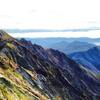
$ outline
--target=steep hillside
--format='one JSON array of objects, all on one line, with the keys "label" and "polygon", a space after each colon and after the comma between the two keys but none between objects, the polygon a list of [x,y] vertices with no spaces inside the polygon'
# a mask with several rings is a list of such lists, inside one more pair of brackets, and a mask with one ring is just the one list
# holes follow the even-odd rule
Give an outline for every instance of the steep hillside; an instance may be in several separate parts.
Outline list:
[{"label": "steep hillside", "polygon": [[[98,87],[100,84],[100,80],[99,76],[95,75],[96,74],[92,72],[87,69],[81,65],[79,65],[72,60],[68,58],[65,54],[60,52],[56,50],[50,49],[45,49],[40,46],[36,45],[37,44],[32,45],[31,43],[26,41],[27,40],[21,40],[21,41],[25,47],[35,54],[39,56],[39,58],[41,58],[48,62],[47,64],[47,66],[51,67],[48,64],[51,63],[52,63],[54,68],[54,66],[60,71],[56,72],[57,77],[56,75],[55,79],[60,81],[62,85],[59,84],[58,87],[57,84],[58,82],[53,84],[55,86],[56,83],[56,85],[58,89],[60,85],[61,86],[63,87],[59,90],[61,91],[64,87],[64,89],[62,93],[65,93],[65,91],[69,91],[68,93],[66,92],[67,94],[67,98],[70,100],[70,99],[74,100],[83,98],[84,100],[87,98],[87,100],[90,100],[95,98],[97,100],[98,100],[97,98],[99,98],[99,93],[97,97],[93,96],[93,97],[88,94],[89,91],[89,94],[91,94],[90,91],[93,93],[93,91],[95,91],[94,94],[97,91],[98,91],[97,88],[99,89],[99,87]],[[87,96],[84,98],[84,96],[82,96],[82,98],[79,96],[80,94],[84,94],[84,93],[89,96]],[[51,74],[54,74],[55,70],[53,67],[53,73]],[[73,95],[72,97],[73,93],[75,93],[74,96]],[[66,97],[63,99],[66,100]],[[48,71],[50,72],[50,68]],[[71,95],[70,94],[70,92],[72,92]],[[54,79],[50,80],[51,81]],[[54,86],[53,89],[55,88]],[[86,91],[88,91],[87,93]],[[68,96],[70,95],[70,97]],[[77,96],[78,95],[78,98]],[[96,91],[95,90],[96,89]]]},{"label": "steep hillside", "polygon": [[0,31],[0,81],[0,99],[7,100],[99,100],[100,98],[100,77],[89,71],[81,65],[72,60],[63,53],[60,52],[56,50],[50,49],[45,49],[40,46],[36,45],[37,44],[34,45],[30,42],[23,39],[19,41],[13,38],[3,31]]}]

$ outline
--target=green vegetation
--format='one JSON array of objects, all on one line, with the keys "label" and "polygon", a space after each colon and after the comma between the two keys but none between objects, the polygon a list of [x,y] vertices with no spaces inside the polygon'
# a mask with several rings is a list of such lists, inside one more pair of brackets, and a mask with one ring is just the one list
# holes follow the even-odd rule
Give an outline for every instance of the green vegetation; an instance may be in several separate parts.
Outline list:
[{"label": "green vegetation", "polygon": [[1,99],[5,100],[3,99],[12,100],[34,100],[35,97],[34,97],[28,93],[29,92],[22,90],[24,89],[21,89],[13,84],[11,82],[4,78],[0,78],[0,95]]},{"label": "green vegetation", "polygon": [[2,40],[9,41],[11,41],[15,38],[13,38],[8,34],[4,31],[2,30],[0,30],[0,32],[2,35]]},{"label": "green vegetation", "polygon": [[10,68],[6,70],[1,68],[0,69],[0,100],[37,100],[37,99],[33,94],[29,93],[30,92],[26,89],[29,87],[30,87],[28,83],[24,80],[22,76],[10,67],[8,67]]},{"label": "green vegetation", "polygon": [[7,61],[7,59],[2,56],[0,56],[0,66],[5,69],[8,69],[9,67],[8,63],[7,65],[5,61]]},{"label": "green vegetation", "polygon": [[11,49],[15,49],[16,47],[11,43],[8,43],[6,44],[8,48],[9,47]]},{"label": "green vegetation", "polygon": [[38,98],[42,98],[40,100],[48,100],[46,95],[42,94],[42,90],[41,92],[36,88],[34,86],[34,88],[22,77],[20,73],[19,73],[11,67],[9,65],[9,69],[6,69],[6,70],[0,67],[0,98],[1,96],[0,100],[39,100]]}]

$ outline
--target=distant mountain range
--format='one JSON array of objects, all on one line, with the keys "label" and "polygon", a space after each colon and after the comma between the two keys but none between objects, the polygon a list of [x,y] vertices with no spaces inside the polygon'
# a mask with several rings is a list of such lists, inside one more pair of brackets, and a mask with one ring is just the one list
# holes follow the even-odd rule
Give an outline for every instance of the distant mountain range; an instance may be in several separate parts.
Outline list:
[{"label": "distant mountain range", "polygon": [[71,58],[79,63],[84,66],[88,68],[93,71],[98,72],[100,73],[100,47],[95,47],[93,48],[92,48],[88,50],[83,52],[79,52],[70,54],[70,56]]},{"label": "distant mountain range", "polygon": [[83,38],[37,38],[33,39],[26,39],[32,42],[33,44],[35,44],[33,43],[38,44],[46,48],[52,48],[60,51],[65,53],[66,54],[70,54],[71,53],[85,51],[93,47],[95,47],[95,46],[100,44],[100,39],[99,38],[97,39]]},{"label": "distant mountain range", "polygon": [[5,32],[1,30],[0,31],[0,99],[3,100],[16,100],[14,99],[21,100],[100,100],[100,78],[99,73],[95,73],[94,71],[91,71],[86,67],[81,64],[79,64],[75,61],[70,58],[65,54],[57,50],[45,48],[36,44],[33,45],[31,42],[24,39],[19,40],[12,37]]},{"label": "distant mountain range", "polygon": [[62,51],[63,52],[66,54],[75,53],[73,52],[78,52],[85,51],[91,48],[95,47],[95,45],[87,42],[74,41],[69,43],[64,41],[57,43],[51,45],[50,48],[51,48]]},{"label": "distant mountain range", "polygon": [[41,45],[45,47],[48,47],[52,45],[52,44],[59,43],[65,41],[63,42],[68,42],[68,43],[76,41],[83,42],[92,43],[90,44],[95,44],[100,43],[100,38],[88,38],[84,37],[76,38],[61,38],[57,37],[59,38],[27,38],[25,39],[30,40],[34,45],[34,43],[37,44]]}]

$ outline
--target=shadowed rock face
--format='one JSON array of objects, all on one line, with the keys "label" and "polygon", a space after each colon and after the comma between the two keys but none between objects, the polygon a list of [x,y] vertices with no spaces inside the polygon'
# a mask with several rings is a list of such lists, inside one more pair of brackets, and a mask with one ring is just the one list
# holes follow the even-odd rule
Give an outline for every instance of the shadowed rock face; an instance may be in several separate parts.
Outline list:
[{"label": "shadowed rock face", "polygon": [[[42,100],[68,100],[99,100],[100,96],[100,79],[93,73],[88,72],[88,69],[84,69],[84,67],[83,66],[78,64],[74,61],[66,56],[65,54],[55,50],[51,49],[45,49],[35,44],[34,45],[30,42],[23,39],[19,41],[15,39],[9,39],[10,41],[3,40],[5,43],[4,48],[3,46],[0,52],[1,59],[0,57],[0,66],[2,66],[0,69],[1,70],[3,70],[3,72],[7,71],[6,74],[2,73],[2,71],[0,71],[0,73],[2,76],[4,78],[17,86],[18,84],[16,83],[19,83],[19,85],[23,91],[23,94],[25,95],[25,99],[27,97],[28,93],[30,93],[30,97]],[[12,71],[13,80],[10,79],[12,78],[8,76],[8,73],[7,73],[10,68],[11,73]],[[18,75],[18,77],[15,77],[15,73],[17,73]],[[26,96],[24,92],[26,90],[27,90],[27,94]],[[4,59],[8,59],[8,61],[7,63]],[[12,65],[9,64],[11,63],[8,62],[11,62],[12,62]],[[21,78],[19,78],[19,75],[20,75]],[[31,100],[35,100],[33,99],[28,99]],[[12,91],[14,91],[13,88]],[[16,95],[18,93],[17,91]]]},{"label": "shadowed rock face", "polygon": [[[96,92],[99,96],[100,95],[99,92],[100,80],[95,77],[94,76],[94,75],[89,72],[88,73],[88,68],[87,70],[81,65],[79,65],[74,61],[69,58],[63,53],[60,52],[56,50],[50,49],[45,49],[40,46],[36,45],[37,44],[33,45],[29,42],[25,43],[21,41],[26,48],[28,49],[38,57],[35,58],[43,64],[40,64],[44,66],[39,67],[37,72],[41,73],[42,74],[46,77],[49,71],[52,76],[55,76],[50,79],[49,80],[47,83],[50,81],[53,85],[54,86],[53,88],[54,90],[57,86],[57,90],[58,88],[61,92],[62,90],[63,88],[63,92],[61,93],[65,93],[62,95],[65,95],[67,93],[67,97],[69,96],[70,100],[72,98],[73,100],[77,98],[81,98],[81,97],[86,99],[86,98],[91,100],[92,99],[97,98],[95,95],[93,98],[92,93],[95,94]],[[42,61],[38,59],[41,59],[45,61],[41,62]],[[74,95],[74,97],[71,96]],[[66,98],[65,96],[64,100]],[[49,77],[51,78],[51,76]],[[59,88],[60,86],[60,90]],[[65,92],[66,90],[67,92]]]}]

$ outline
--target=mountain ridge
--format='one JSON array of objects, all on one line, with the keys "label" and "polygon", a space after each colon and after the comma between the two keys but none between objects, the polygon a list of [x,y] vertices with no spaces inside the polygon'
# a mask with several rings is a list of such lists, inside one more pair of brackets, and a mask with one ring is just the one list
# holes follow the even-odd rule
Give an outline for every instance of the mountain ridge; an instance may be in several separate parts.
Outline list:
[{"label": "mountain ridge", "polygon": [[[63,53],[57,50],[44,48],[38,45],[37,45],[25,40],[9,39],[8,40],[4,39],[0,42],[4,43],[4,45],[0,47],[0,74],[0,95],[1,99],[4,99],[13,100],[14,98],[18,99],[27,100],[27,99],[32,100],[36,99],[37,100],[71,100],[99,100],[100,96],[100,89],[99,91],[100,85],[100,81],[98,77],[92,73],[88,72],[88,69],[84,69],[83,66],[77,63],[73,60],[71,59]],[[5,87],[4,89],[2,88]]]},{"label": "mountain ridge", "polygon": [[[99,62],[100,54],[99,56],[100,52],[100,47],[96,47],[98,46],[94,47],[86,51],[82,52],[78,52],[70,54],[69,56],[75,60],[76,61],[77,61],[82,64],[86,66],[90,69],[94,70],[95,71],[96,70],[96,72],[99,72],[97,70],[99,70],[100,70],[99,65],[100,65]],[[90,64],[92,65],[87,65]],[[94,69],[92,69],[93,67]],[[90,68],[90,66],[91,66],[91,67]]]}]

